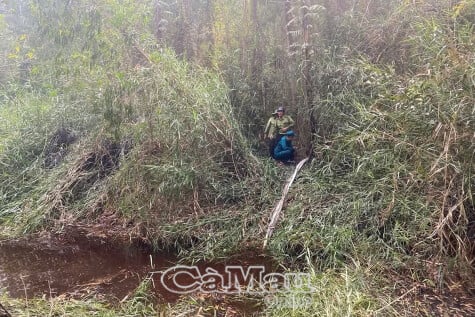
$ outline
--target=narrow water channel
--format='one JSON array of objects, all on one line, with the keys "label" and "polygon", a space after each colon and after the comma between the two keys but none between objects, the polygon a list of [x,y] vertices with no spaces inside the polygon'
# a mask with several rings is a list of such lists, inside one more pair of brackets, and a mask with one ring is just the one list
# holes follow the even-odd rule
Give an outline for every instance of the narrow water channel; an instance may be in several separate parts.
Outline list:
[{"label": "narrow water channel", "polygon": [[58,296],[66,293],[72,295],[80,295],[85,292],[96,292],[103,295],[109,300],[122,299],[135,289],[151,269],[151,263],[157,267],[165,267],[173,264],[173,257],[167,254],[158,254],[151,257],[146,253],[130,249],[122,249],[85,241],[65,242],[54,239],[53,240],[31,241],[26,240],[14,241],[8,241],[0,243],[0,291],[7,291],[11,297],[24,298],[39,297],[43,296],[52,297]]},{"label": "narrow water channel", "polygon": [[[177,260],[175,256],[166,253],[152,254],[142,249],[129,247],[120,248],[109,245],[96,240],[80,239],[66,239],[59,237],[38,238],[4,241],[0,243],[0,293],[8,292],[9,296],[17,298],[52,297],[63,295],[78,297],[89,294],[93,294],[111,302],[117,302],[130,295],[145,278],[152,276],[154,281],[153,286],[158,299],[163,302],[175,302],[181,295],[168,291],[160,280],[160,273],[177,265]],[[264,257],[254,256],[242,257],[238,259],[232,259],[224,263],[199,263],[198,267],[202,273],[208,269],[218,274],[224,273],[225,266],[238,265],[245,268],[250,266],[263,265],[269,272],[273,266],[269,260]],[[190,275],[182,274],[182,284],[191,285],[187,279]]]}]

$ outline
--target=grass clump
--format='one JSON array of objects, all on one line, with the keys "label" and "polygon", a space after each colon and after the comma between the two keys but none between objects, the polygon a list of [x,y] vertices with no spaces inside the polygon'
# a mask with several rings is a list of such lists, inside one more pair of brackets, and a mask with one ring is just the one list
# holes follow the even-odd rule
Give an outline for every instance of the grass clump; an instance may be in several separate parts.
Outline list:
[{"label": "grass clump", "polygon": [[[310,279],[304,288],[294,285],[288,290],[271,295],[266,300],[267,306],[266,313],[271,316],[314,316],[318,313],[318,316],[375,316],[379,312],[383,310],[383,302],[370,293],[372,286],[368,284],[366,276],[358,269],[353,269],[340,272],[330,270],[320,273],[314,271],[308,274]],[[393,311],[385,311],[385,316],[398,314]]]},{"label": "grass clump", "polygon": [[[105,317],[112,316],[130,317],[134,316],[155,316],[159,314],[150,295],[150,284],[145,280],[127,300],[115,305],[101,301],[90,296],[85,298],[71,298],[66,295],[50,298],[14,299],[9,297],[6,293],[0,294],[0,301],[10,314],[21,317],[26,316],[72,316],[76,317],[97,316]],[[167,316],[172,316],[166,311],[162,311]]]},{"label": "grass clump", "polygon": [[[24,196],[13,197],[7,194],[11,208],[3,210],[4,220],[18,232],[30,232],[41,228],[54,227],[60,230],[66,225],[81,222],[92,224],[100,221],[103,215],[114,215],[118,227],[126,225],[127,229],[122,235],[143,240],[152,245],[184,247],[201,235],[202,245],[207,247],[216,243],[214,249],[233,250],[245,236],[240,224],[242,216],[253,215],[246,206],[256,189],[263,165],[254,156],[235,119],[227,95],[227,88],[215,74],[180,61],[170,52],[158,53],[151,50],[148,65],[118,75],[92,97],[91,110],[103,116],[86,134],[70,128],[58,128],[50,133],[42,143],[35,142],[36,151],[31,160],[22,161],[38,181],[24,180]],[[7,160],[15,155],[7,151],[2,154]],[[258,221],[256,216],[243,220],[244,223]],[[239,239],[234,235],[224,234],[229,229],[239,235]],[[40,128],[33,125],[28,128],[35,132]],[[217,241],[229,243],[227,248]],[[197,222],[187,227],[188,222]],[[222,240],[218,236],[229,237]]]},{"label": "grass clump", "polygon": [[[136,199],[131,203],[119,198],[119,207],[122,212],[128,213],[130,208],[144,210],[159,209],[159,203],[188,202],[196,205],[211,204],[239,199],[239,188],[226,190],[251,173],[252,166],[258,162],[251,155],[248,147],[232,114],[226,95],[227,89],[215,75],[199,69],[193,69],[170,56],[162,55],[150,69],[145,69],[131,79],[136,90],[125,98],[134,100],[129,106],[134,109],[145,106],[149,109],[139,109],[135,115],[144,123],[133,123],[124,129],[124,133],[132,135],[137,146],[130,152],[131,159],[117,175],[117,187],[126,189],[128,194],[120,196],[134,198],[141,196],[149,197],[151,200],[140,202],[138,207]],[[147,183],[145,188],[137,188],[138,183]],[[173,212],[179,213],[180,205]]]}]

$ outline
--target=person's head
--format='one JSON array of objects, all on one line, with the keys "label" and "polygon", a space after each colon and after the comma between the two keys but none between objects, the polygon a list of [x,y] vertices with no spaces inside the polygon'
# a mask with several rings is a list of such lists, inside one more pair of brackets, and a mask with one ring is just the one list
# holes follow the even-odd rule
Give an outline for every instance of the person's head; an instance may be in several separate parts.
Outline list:
[{"label": "person's head", "polygon": [[294,131],[290,130],[286,132],[285,135],[286,136],[288,140],[294,140],[292,139],[296,136],[295,135]]},{"label": "person's head", "polygon": [[281,106],[282,107],[279,107],[276,111],[278,117],[282,117],[285,113],[285,108]]}]

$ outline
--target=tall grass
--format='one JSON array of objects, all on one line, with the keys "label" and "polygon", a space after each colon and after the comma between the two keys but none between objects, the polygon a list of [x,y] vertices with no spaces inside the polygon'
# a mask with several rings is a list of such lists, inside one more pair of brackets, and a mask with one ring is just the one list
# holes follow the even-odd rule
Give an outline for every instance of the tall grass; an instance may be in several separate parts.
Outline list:
[{"label": "tall grass", "polygon": [[[153,300],[150,294],[150,285],[146,279],[130,295],[127,299],[114,305],[86,296],[83,298],[73,298],[66,295],[48,299],[44,298],[18,299],[14,299],[5,294],[0,294],[0,300],[7,310],[14,316],[85,316],[99,316],[103,317],[112,316],[154,316],[160,313],[154,306]],[[168,316],[172,315],[173,311],[166,309],[162,310],[161,314]]]},{"label": "tall grass", "polygon": [[[312,55],[315,60],[306,83],[314,93],[307,109],[301,109],[300,113],[314,113],[318,119],[312,164],[302,172],[291,191],[283,216],[269,244],[269,254],[296,268],[312,267],[313,283],[318,291],[308,307],[285,308],[269,305],[268,311],[277,315],[359,315],[393,313],[386,296],[394,296],[394,291],[386,287],[382,296],[370,292],[385,283],[387,276],[410,273],[414,280],[443,288],[448,277],[461,276],[468,282],[473,273],[475,214],[472,191],[474,118],[473,15],[474,1],[464,1],[452,8],[429,1],[422,6],[405,2],[398,9],[391,1],[391,11],[354,16],[351,11],[338,17],[341,33],[333,32]],[[268,160],[254,158],[250,144],[257,143],[243,136],[242,121],[235,113],[256,114],[258,110],[232,109],[227,85],[213,72],[184,62],[165,49],[157,47],[151,34],[136,15],[128,19],[133,4],[127,2],[124,9],[116,4],[104,12],[104,19],[111,28],[105,33],[93,28],[95,58],[78,49],[85,38],[68,37],[68,53],[75,52],[70,60],[62,55],[34,68],[28,88],[15,83],[3,90],[0,133],[0,221],[23,232],[47,228],[62,228],[67,223],[100,224],[107,216],[114,219],[111,230],[160,248],[172,248],[191,258],[220,258],[261,243],[272,204],[278,196],[285,170],[279,170]],[[70,129],[81,138],[69,146],[60,163],[53,168],[44,168],[46,151],[56,131],[63,127]],[[235,91],[233,101],[255,100],[247,89],[241,100]],[[380,21],[386,30],[398,30],[393,34],[381,32]],[[245,82],[233,83],[234,87],[246,87]],[[442,262],[436,274],[430,268]],[[254,120],[243,125],[255,128]],[[361,41],[370,43],[368,48],[361,47]],[[372,265],[377,266],[376,275],[372,276]],[[232,72],[234,64],[222,72]]]},{"label": "tall grass", "polygon": [[[474,25],[463,16],[473,9],[473,2],[464,2],[464,12],[440,11],[406,25],[414,32],[403,44],[413,54],[405,66],[413,72],[400,73],[392,67],[359,57],[339,59],[338,69],[329,66],[321,76],[326,81],[317,84],[336,83],[336,89],[328,99],[321,99],[315,108],[321,121],[321,137],[314,146],[316,157],[311,168],[302,174],[293,188],[285,216],[270,245],[274,253],[287,255],[290,261],[309,255],[319,269],[342,268],[356,260],[361,263],[368,260],[383,263],[401,272],[410,267],[416,279],[425,280],[444,288],[444,283],[461,276],[463,284],[472,278],[474,253],[472,179],[473,163],[473,88],[473,68],[470,64],[473,43],[468,37]],[[426,263],[443,263],[440,273],[433,273]],[[338,124],[331,119],[338,118]],[[427,12],[417,11],[422,15]]]},{"label": "tall grass", "polygon": [[295,287],[282,293],[277,293],[268,299],[267,314],[271,316],[315,316],[316,313],[320,316],[377,316],[379,311],[384,311],[383,316],[395,316],[399,314],[390,308],[392,307],[384,307],[383,302],[384,295],[378,293],[379,298],[372,293],[371,289],[375,285],[370,285],[363,273],[353,267],[351,271],[346,270],[340,273],[329,271],[322,273],[313,272],[309,274],[311,278],[308,285],[312,287],[313,291],[309,293],[297,287]]},{"label": "tall grass", "polygon": [[[19,50],[35,47],[26,86],[14,80],[1,90],[7,102],[1,110],[2,127],[0,192],[2,221],[7,221],[21,232],[35,230],[42,226],[82,219],[105,211],[116,212],[118,216],[137,220],[137,224],[148,219],[167,219],[192,212],[199,213],[211,207],[242,200],[249,196],[245,186],[248,176],[259,174],[259,162],[254,158],[229,105],[226,86],[217,75],[177,59],[172,52],[156,48],[147,20],[148,1],[139,8],[133,3],[100,3],[91,7],[85,0],[68,6],[59,2],[46,0],[30,6],[22,18],[14,21],[37,36],[25,36]],[[73,144],[60,144],[54,141],[60,131],[68,131],[75,137]],[[78,15],[71,14],[74,8],[81,9]],[[110,28],[101,28],[102,23]]]},{"label": "tall grass", "polygon": [[[129,154],[135,158],[117,175],[118,187],[126,189],[129,194],[124,197],[135,197],[142,195],[151,199],[133,207],[126,201],[118,202],[124,212],[129,208],[140,209],[148,205],[147,209],[158,209],[155,205],[161,203],[160,196],[171,203],[177,200],[183,205],[194,204],[196,208],[199,204],[238,199],[244,193],[243,189],[236,188],[227,190],[229,186],[235,186],[235,182],[246,177],[257,162],[252,156],[238,125],[232,116],[232,111],[226,96],[227,89],[216,76],[203,70],[194,69],[166,54],[161,56],[156,55],[156,64],[130,78],[131,94],[122,97],[131,101],[130,108],[134,109],[137,123],[125,124],[124,134],[128,134],[135,139],[136,148]],[[129,184],[147,183],[147,187],[136,191],[137,187]],[[178,208],[172,212],[180,212]]]}]

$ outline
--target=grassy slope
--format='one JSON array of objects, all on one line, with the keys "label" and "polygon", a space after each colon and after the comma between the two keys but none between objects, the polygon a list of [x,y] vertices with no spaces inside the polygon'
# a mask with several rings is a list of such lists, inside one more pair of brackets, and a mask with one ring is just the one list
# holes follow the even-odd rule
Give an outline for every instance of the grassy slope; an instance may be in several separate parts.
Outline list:
[{"label": "grassy slope", "polygon": [[[66,224],[82,222],[100,225],[103,216],[113,214],[122,232],[159,247],[177,248],[184,255],[195,258],[220,258],[260,242],[270,208],[278,196],[284,173],[267,161],[254,159],[226,98],[227,89],[217,76],[207,71],[193,68],[168,53],[146,52],[147,60],[138,68],[113,71],[102,69],[89,74],[79,93],[70,93],[77,81],[35,86],[33,90],[13,85],[3,91],[1,142],[0,219],[4,236],[44,229],[61,229]],[[420,76],[396,73],[393,69],[358,58],[337,61],[341,76],[351,73],[348,87],[352,92],[335,97],[352,109],[322,108],[322,117],[329,119],[337,112],[342,124],[330,140],[315,144],[316,158],[301,174],[291,191],[285,214],[269,245],[271,254],[294,267],[311,271],[318,294],[310,307],[299,308],[267,307],[271,315],[311,316],[316,314],[339,315],[399,314],[389,303],[398,296],[390,289],[399,277],[410,274],[408,281],[443,286],[444,275],[471,276],[472,267],[469,261],[473,256],[473,204],[471,195],[474,122],[472,112],[474,68],[469,62],[473,49],[469,35],[470,25],[461,24],[456,35],[460,42],[456,50],[449,45],[451,30],[442,24],[436,26],[443,35],[429,41],[425,32],[435,21],[421,21],[417,48],[429,42],[435,47],[416,54],[421,61],[428,61]],[[67,153],[57,167],[45,170],[44,163],[53,136],[60,127],[68,127],[79,139],[67,147]],[[95,304],[61,302],[55,310],[84,309],[90,312]],[[57,302],[40,302],[37,308],[44,312]],[[100,306],[98,314],[121,314]],[[445,264],[434,270],[437,261]],[[108,228],[110,235],[117,232]]]}]

